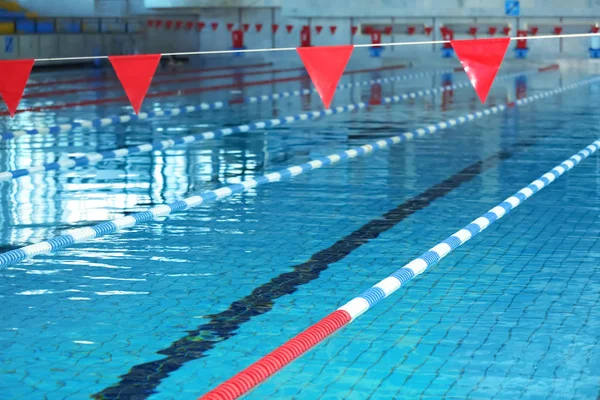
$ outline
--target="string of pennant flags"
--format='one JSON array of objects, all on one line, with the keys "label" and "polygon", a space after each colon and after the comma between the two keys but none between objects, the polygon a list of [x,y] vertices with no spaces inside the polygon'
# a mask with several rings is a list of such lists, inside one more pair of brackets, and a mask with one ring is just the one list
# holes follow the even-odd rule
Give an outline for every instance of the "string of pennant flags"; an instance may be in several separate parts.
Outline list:
[{"label": "string of pennant flags", "polygon": [[[203,31],[208,23],[204,22],[174,20],[148,19],[146,22],[148,29],[179,30],[183,29],[187,31],[195,30],[199,32]],[[383,27],[380,32],[385,35],[390,35],[393,33],[403,33],[410,36],[418,33],[417,30],[421,25],[403,24],[403,32],[395,32],[393,25],[388,25]],[[487,33],[491,36],[501,34],[508,37],[512,29],[510,25],[504,25],[500,30],[498,26],[487,26]],[[238,26],[246,33],[250,32],[252,27],[258,34],[262,31],[265,24],[261,23],[249,24],[251,23],[244,23]],[[217,31],[220,27],[224,26],[231,33],[238,24],[229,22],[222,24],[218,22],[212,22],[208,24],[213,31]],[[429,36],[433,31],[433,27],[422,24],[422,34]],[[479,32],[478,26],[470,26],[467,31],[468,34],[475,37]],[[376,29],[369,25],[365,25],[361,31],[367,35],[373,33]],[[530,34],[535,36],[539,31],[540,27],[536,25],[532,25],[527,29]],[[551,28],[553,34],[560,35],[563,31],[563,27],[558,25]],[[329,32],[334,36],[338,30],[338,25],[329,25]],[[290,35],[296,26],[291,24],[286,24],[285,31]],[[271,25],[271,32],[274,34],[279,31],[280,25],[275,23]],[[322,25],[315,25],[314,30],[318,35],[326,28]],[[350,32],[352,36],[356,35],[359,27],[353,24],[350,28]],[[302,30],[311,30],[311,25],[300,25]],[[592,25],[591,29],[598,32],[598,25]]]},{"label": "string of pennant flags", "polygon": [[[146,21],[148,28],[171,30],[179,30],[183,29],[187,31],[195,30],[199,32],[203,31],[205,27],[209,26],[213,31],[217,31],[220,27],[225,26],[228,32],[232,32],[234,28],[238,25],[230,22],[222,24],[218,22],[212,22],[207,24],[206,22],[162,20],[154,19],[150,19]],[[242,23],[240,29],[247,33],[250,32],[252,25],[257,33],[261,32],[265,24],[261,23],[250,24],[248,23]],[[285,24],[285,31],[290,35],[294,30],[295,26],[291,24]],[[281,24],[271,24],[271,32],[274,34],[278,32]],[[320,34],[325,27],[321,25],[314,25],[315,33]],[[329,25],[329,31],[333,36],[337,31],[337,25]],[[392,33],[392,26],[385,26],[382,32],[388,35]],[[416,28],[414,25],[407,28],[407,34],[416,34]],[[425,26],[423,32],[427,35],[431,34],[433,28]],[[351,26],[350,29],[351,34],[354,35],[358,32],[358,26]],[[366,26],[363,31],[369,35],[373,30],[371,26]],[[302,30],[310,29],[310,25],[301,25]]]},{"label": "string of pennant flags", "polygon": [[[271,51],[283,51],[296,50],[325,107],[329,108],[339,81],[356,47],[369,47],[373,45],[338,45],[334,46],[323,46],[241,50],[205,51],[182,53],[174,53],[88,57],[75,57],[70,59],[108,58],[136,114],[138,114],[162,56],[173,55],[214,54],[225,53]],[[484,103],[494,80],[503,61],[511,40],[522,40],[523,37],[513,38],[499,38],[430,41],[424,42],[404,42],[380,44],[390,46],[429,44],[450,44],[454,50],[481,102]],[[14,116],[22,97],[35,61],[41,61],[41,59],[0,60],[0,94],[7,106],[10,116]],[[530,39],[539,39],[565,37],[586,37],[600,35],[600,33],[547,36],[535,36]],[[58,59],[42,59],[46,61],[62,60]]]}]

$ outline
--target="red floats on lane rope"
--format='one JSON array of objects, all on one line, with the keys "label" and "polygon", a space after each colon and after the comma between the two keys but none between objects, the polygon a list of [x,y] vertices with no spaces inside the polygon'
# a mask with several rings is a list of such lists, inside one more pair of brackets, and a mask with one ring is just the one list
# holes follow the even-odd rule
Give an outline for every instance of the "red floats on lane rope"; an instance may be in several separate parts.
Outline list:
[{"label": "red floats on lane rope", "polygon": [[510,43],[510,38],[500,38],[496,39],[453,40],[452,39],[451,44],[454,50],[482,103],[484,103]]},{"label": "red floats on lane rope", "polygon": [[161,54],[151,54],[149,55],[113,56],[108,57],[126,93],[136,114],[138,114],[151,82],[161,57]]},{"label": "red floats on lane rope", "polygon": [[0,61],[0,94],[6,104],[10,114],[13,118],[22,96],[34,63],[34,59],[24,59],[20,60]]},{"label": "red floats on lane rope", "polygon": [[270,353],[201,397],[200,400],[234,400],[250,390],[330,335],[350,322],[352,317],[344,310],[337,310],[310,327]]},{"label": "red floats on lane rope", "polygon": [[324,104],[325,108],[329,108],[338,83],[345,69],[354,48],[354,45],[343,45],[339,46],[328,46],[304,47],[296,49],[312,81]]}]

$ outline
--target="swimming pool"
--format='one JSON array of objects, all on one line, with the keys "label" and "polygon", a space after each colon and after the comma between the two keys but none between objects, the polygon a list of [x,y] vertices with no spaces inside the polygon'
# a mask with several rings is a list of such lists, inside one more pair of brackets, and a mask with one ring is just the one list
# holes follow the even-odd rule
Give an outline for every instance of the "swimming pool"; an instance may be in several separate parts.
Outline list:
[{"label": "swimming pool", "polygon": [[[278,183],[267,184],[115,233],[1,268],[0,293],[4,310],[1,326],[3,398],[177,399],[198,397],[292,338],[598,138],[600,85],[592,83],[421,136],[352,160],[344,160]],[[600,158],[595,154],[438,264],[250,392],[246,398],[324,399],[407,398],[581,399],[598,397],[600,312],[596,306],[600,298],[599,243]],[[365,102],[365,108],[273,125],[162,150],[141,151],[88,166],[32,174],[1,183],[2,253],[51,238],[68,229],[88,227],[286,168],[409,131],[575,83],[590,77],[583,69],[537,70],[544,63],[503,66],[486,105],[479,104],[463,73],[448,74],[457,62],[436,69],[404,68],[377,70],[378,65],[351,65],[348,70],[374,70],[345,75],[340,83],[367,83],[338,91],[332,107]],[[239,70],[234,76],[193,83],[194,87],[223,85],[224,89],[146,99],[145,110],[224,101],[232,104],[203,111],[160,116],[129,123],[112,123],[88,133],[78,128],[55,134],[33,134],[0,142],[0,164],[4,172],[98,152],[295,115],[322,108],[316,94],[238,104],[243,98],[312,88],[300,70],[247,75],[251,71],[270,71],[298,67],[273,65]],[[2,132],[123,114],[124,102],[108,102],[19,114],[14,122],[3,121]],[[51,97],[67,103],[123,96],[119,90],[99,90]],[[235,80],[268,81],[231,93]],[[170,82],[152,90],[187,90],[193,84]],[[377,106],[378,98],[414,92],[414,96]],[[52,106],[48,99],[29,97],[21,107]],[[464,87],[433,94],[422,92],[451,82]],[[52,90],[90,87],[94,82],[56,84]],[[50,79],[87,78],[91,71],[74,74],[50,74]],[[396,76],[412,78],[370,84],[369,80]],[[507,74],[528,70],[525,76]]]}]

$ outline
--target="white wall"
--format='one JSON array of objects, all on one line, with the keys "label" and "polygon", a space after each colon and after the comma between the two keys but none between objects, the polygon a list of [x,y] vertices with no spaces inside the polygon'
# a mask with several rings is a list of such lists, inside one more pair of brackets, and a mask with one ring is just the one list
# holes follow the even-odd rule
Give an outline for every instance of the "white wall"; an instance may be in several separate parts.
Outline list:
[{"label": "white wall", "polygon": [[[144,0],[145,7],[150,8],[201,8],[205,7],[212,8],[222,8],[231,7],[235,8],[242,7],[244,8],[249,7],[281,7],[285,0]],[[295,0],[286,0],[289,1],[297,1]]]},{"label": "white wall", "polygon": [[[504,0],[377,0],[359,1],[337,0],[294,0],[283,2],[282,9],[284,14],[290,16],[316,17],[320,16],[341,17],[361,16],[366,17],[381,17],[394,16],[398,17],[443,16],[464,17],[489,16],[505,16]],[[581,16],[600,15],[600,0],[521,0],[521,16]]]}]

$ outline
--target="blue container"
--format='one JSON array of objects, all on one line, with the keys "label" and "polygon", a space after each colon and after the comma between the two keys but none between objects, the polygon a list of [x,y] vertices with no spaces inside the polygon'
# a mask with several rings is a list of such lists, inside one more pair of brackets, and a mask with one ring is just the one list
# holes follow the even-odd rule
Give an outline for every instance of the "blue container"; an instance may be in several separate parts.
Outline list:
[{"label": "blue container", "polygon": [[17,20],[16,23],[16,32],[19,33],[34,33],[36,32],[35,25],[35,21],[33,20],[29,20],[25,19],[23,20]]},{"label": "blue container", "polygon": [[453,58],[454,54],[454,49],[452,48],[442,48],[441,50],[442,54],[442,58]]},{"label": "blue container", "polygon": [[63,23],[62,26],[65,32],[68,33],[81,33],[81,24],[79,23]]},{"label": "blue container", "polygon": [[[244,50],[248,47],[244,46],[242,47],[233,47],[229,49],[231,50]],[[234,55],[232,56],[237,57],[241,57],[245,54],[241,52],[236,52],[232,54]]]},{"label": "blue container", "polygon": [[370,47],[369,49],[371,56],[371,57],[378,58],[380,57],[382,52],[383,52],[384,48],[380,46],[372,46],[374,47]]},{"label": "blue container", "polygon": [[521,59],[525,59],[527,56],[529,50],[528,48],[524,49],[521,49],[515,48],[515,54],[516,58]]},{"label": "blue container", "polygon": [[590,48],[589,50],[590,58],[596,59],[600,58],[600,49],[594,49]]},{"label": "blue container", "polygon": [[55,31],[54,27],[54,23],[50,21],[38,21],[36,25],[36,32],[39,33],[54,33]]}]

